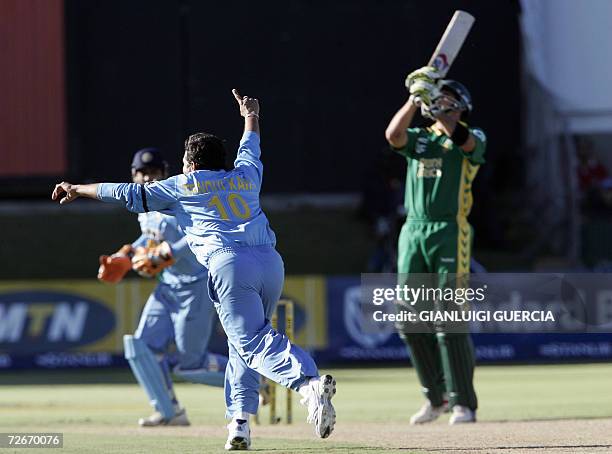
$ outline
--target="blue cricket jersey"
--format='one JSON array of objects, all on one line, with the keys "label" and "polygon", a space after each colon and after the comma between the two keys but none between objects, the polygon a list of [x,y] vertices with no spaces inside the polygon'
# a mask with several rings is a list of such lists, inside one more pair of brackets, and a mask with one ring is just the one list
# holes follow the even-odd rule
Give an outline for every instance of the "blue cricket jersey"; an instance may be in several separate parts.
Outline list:
[{"label": "blue cricket jersey", "polygon": [[258,133],[250,131],[243,135],[233,169],[229,171],[218,171],[200,170],[143,185],[131,183],[101,183],[98,188],[97,198],[105,202],[123,203],[129,211],[138,212],[158,211],[175,217],[178,224],[185,233],[190,247],[201,264],[207,266],[210,255],[221,248],[266,245],[275,246],[276,239],[267,219],[260,206],[259,197],[263,173],[263,166],[260,160],[261,153]]},{"label": "blue cricket jersey", "polygon": [[175,218],[171,216],[157,212],[150,212],[148,213],[138,213],[138,220],[140,224],[142,235],[131,245],[135,248],[139,246],[147,246],[150,240],[156,245],[164,241],[169,244],[173,256],[176,261],[174,265],[164,269],[158,276],[159,281],[171,285],[177,285],[195,282],[195,281],[207,278],[207,269],[198,262],[195,256],[188,246],[186,236],[181,230]]}]

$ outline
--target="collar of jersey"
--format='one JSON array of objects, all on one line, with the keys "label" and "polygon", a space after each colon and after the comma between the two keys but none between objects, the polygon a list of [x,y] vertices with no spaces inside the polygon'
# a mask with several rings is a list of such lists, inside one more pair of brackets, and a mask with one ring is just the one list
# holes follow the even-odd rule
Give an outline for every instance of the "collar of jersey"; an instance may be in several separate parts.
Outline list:
[{"label": "collar of jersey", "polygon": [[[429,130],[434,133],[438,136],[446,135],[444,132],[434,127],[435,125],[435,123],[428,127],[427,126],[427,130]],[[462,121],[457,122],[467,128],[468,128],[468,124]]]}]

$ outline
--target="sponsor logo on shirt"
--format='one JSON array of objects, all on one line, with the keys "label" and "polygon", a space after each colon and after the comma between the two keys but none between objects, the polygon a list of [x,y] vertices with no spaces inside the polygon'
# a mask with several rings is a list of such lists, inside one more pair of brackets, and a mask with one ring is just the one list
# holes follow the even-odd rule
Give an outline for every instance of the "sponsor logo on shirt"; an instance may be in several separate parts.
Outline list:
[{"label": "sponsor logo on shirt", "polygon": [[417,140],[416,146],[415,147],[415,151],[417,154],[421,154],[425,152],[427,147],[428,139],[427,137],[419,137]]},{"label": "sponsor logo on shirt", "polygon": [[442,176],[442,165],[443,161],[442,158],[434,158],[430,159],[422,158],[419,161],[417,172],[417,178],[438,178]]}]

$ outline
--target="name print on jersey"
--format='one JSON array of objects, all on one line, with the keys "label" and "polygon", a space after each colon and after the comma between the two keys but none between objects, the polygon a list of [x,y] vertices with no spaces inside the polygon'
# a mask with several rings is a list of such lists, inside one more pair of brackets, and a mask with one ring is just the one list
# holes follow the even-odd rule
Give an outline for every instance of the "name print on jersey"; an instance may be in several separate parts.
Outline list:
[{"label": "name print on jersey", "polygon": [[197,181],[196,183],[190,183],[182,185],[185,195],[202,194],[224,191],[253,191],[257,190],[257,185],[247,179],[237,176],[233,176],[235,177],[212,180]]}]

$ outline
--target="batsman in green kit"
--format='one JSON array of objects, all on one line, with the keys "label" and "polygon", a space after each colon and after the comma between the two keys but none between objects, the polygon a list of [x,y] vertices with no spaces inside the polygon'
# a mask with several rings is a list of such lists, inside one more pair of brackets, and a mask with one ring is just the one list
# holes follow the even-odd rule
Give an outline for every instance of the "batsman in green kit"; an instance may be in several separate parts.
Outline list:
[{"label": "batsman in green kit", "polygon": [[[438,286],[459,285],[468,279],[473,230],[467,220],[472,204],[472,183],[484,158],[486,138],[482,130],[469,127],[464,121],[472,109],[471,97],[466,88],[457,81],[440,79],[436,69],[432,67],[424,67],[410,74],[405,83],[411,95],[405,105],[395,114],[386,131],[386,137],[392,148],[407,159],[405,203],[407,217],[399,235],[398,258],[398,275],[405,281],[415,274],[432,273]],[[434,421],[444,412],[451,411],[450,424],[476,422],[477,399],[473,385],[475,363],[472,343],[469,333],[446,332],[438,327],[432,332],[417,332],[407,322],[398,324],[399,333],[411,352],[411,358],[428,402],[410,419],[411,424],[420,424]],[[409,128],[419,106],[424,116],[435,121],[429,128]],[[449,282],[449,275],[455,275],[454,283]]]}]

